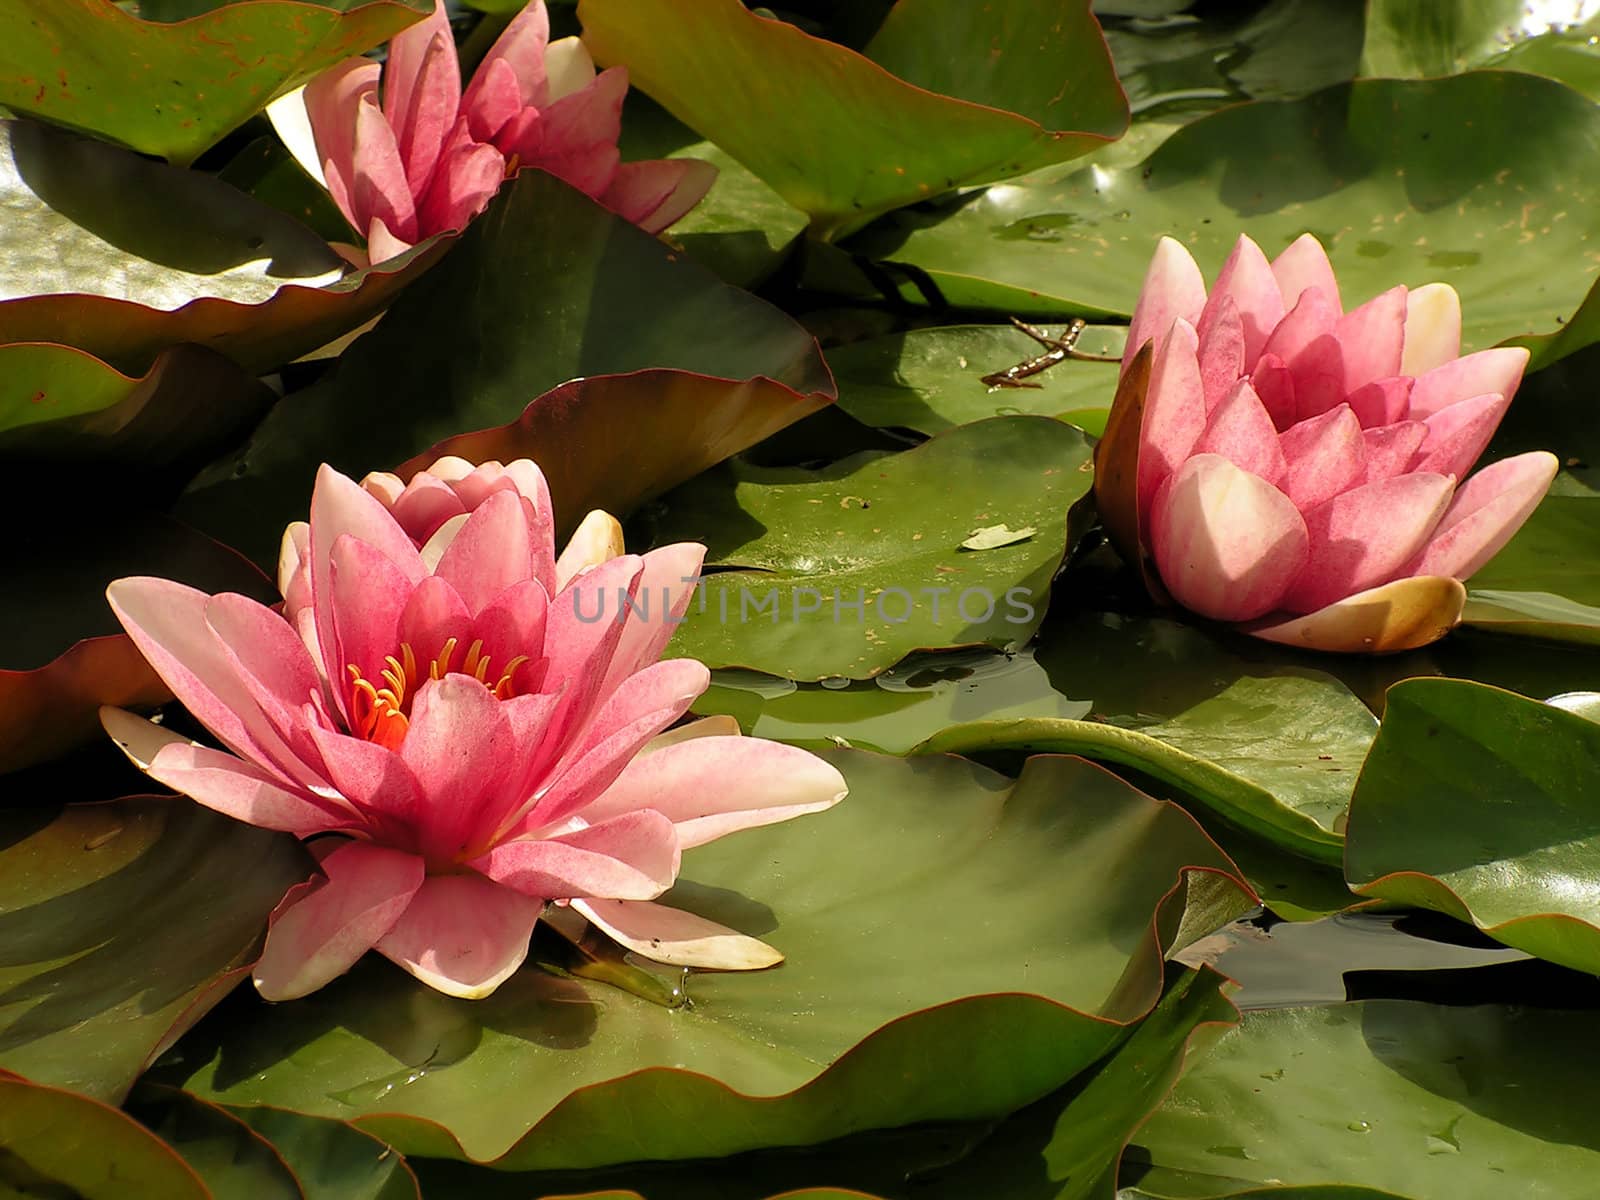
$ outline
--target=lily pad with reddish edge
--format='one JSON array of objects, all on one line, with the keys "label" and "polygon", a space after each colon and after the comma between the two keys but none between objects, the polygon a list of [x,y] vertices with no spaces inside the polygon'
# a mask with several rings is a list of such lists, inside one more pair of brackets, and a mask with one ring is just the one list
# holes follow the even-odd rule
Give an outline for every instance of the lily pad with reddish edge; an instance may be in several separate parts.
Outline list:
[{"label": "lily pad with reddish edge", "polygon": [[1082,1],[1042,6],[1027,0],[997,0],[978,6],[962,0],[903,0],[862,54],[750,11],[736,0],[583,0],[579,7],[585,43],[602,64],[626,65],[636,86],[763,179],[792,205],[810,215],[814,233],[829,238],[858,227],[882,213],[970,184],[989,182],[1082,155],[1118,137],[1127,128],[1128,108],[1098,24]]},{"label": "lily pad with reddish edge", "polygon": [[118,626],[103,594],[109,581],[125,575],[152,574],[176,579],[209,592],[236,591],[271,604],[278,598],[275,587],[259,570],[228,548],[165,516],[90,508],[77,521],[20,523],[14,533],[12,566],[0,602],[0,773],[50,759],[85,741],[103,737],[96,712],[102,704],[147,708],[171,698],[169,692]]},{"label": "lily pad with reddish edge", "polygon": [[570,531],[593,504],[624,514],[633,505],[833,401],[834,383],[813,337],[780,310],[734,287],[548,174],[527,170],[506,185],[439,266],[408,290],[374,329],[351,344],[328,379],[279,401],[242,452],[215,463],[196,480],[180,512],[263,562],[275,561],[282,528],[305,514],[317,465],[325,460],[356,478],[370,470],[412,469],[453,446],[506,457],[535,450],[555,489],[557,522]]},{"label": "lily pad with reddish edge", "polygon": [[388,39],[426,14],[425,4],[392,0],[331,4],[284,0],[244,0],[171,23],[145,19],[108,0],[0,0],[0,23],[8,32],[0,48],[0,106],[99,136],[184,165],[279,96],[327,68]]},{"label": "lily pad with reddish edge", "polygon": [[178,1153],[127,1115],[106,1104],[70,1091],[0,1074],[0,1145],[5,1151],[5,1180],[14,1195],[69,1196],[86,1200],[213,1200],[212,1194]]},{"label": "lily pad with reddish edge", "polygon": [[[486,1000],[465,1002],[433,993],[377,958],[295,1004],[232,1003],[182,1041],[166,1080],[228,1105],[265,1103],[353,1121],[408,1154],[492,1162],[501,1170],[578,1169],[634,1160],[682,1160],[772,1146],[808,1145],[865,1129],[997,1117],[1054,1090],[1120,1044],[1161,997],[1164,952],[1228,920],[1254,901],[1229,861],[1178,806],[1156,802],[1088,762],[1049,755],[1031,760],[1017,781],[949,756],[904,760],[851,751],[830,751],[852,794],[831,811],[693,849],[667,902],[759,935],[785,952],[786,962],[766,972],[692,973],[683,985],[690,1004],[674,1009],[598,982],[550,974],[530,963]],[[1110,860],[1121,865],[1113,881],[1096,868]]]},{"label": "lily pad with reddish edge", "polygon": [[181,343],[203,344],[259,374],[317,348],[374,316],[405,286],[440,258],[453,237],[436,238],[376,267],[353,273],[327,243],[289,216],[212,176],[155,162],[117,147],[29,121],[0,121],[0,199],[9,214],[0,241],[0,343],[61,343],[94,355],[127,374],[145,374],[162,350]]}]

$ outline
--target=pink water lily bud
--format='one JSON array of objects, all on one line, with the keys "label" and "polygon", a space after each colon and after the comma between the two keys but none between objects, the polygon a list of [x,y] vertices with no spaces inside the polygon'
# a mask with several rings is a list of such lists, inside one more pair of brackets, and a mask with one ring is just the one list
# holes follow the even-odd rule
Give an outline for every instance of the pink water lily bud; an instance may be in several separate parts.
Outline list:
[{"label": "pink water lily bud", "polygon": [[1159,592],[1185,608],[1269,640],[1322,650],[1379,652],[1410,648],[1441,638],[1461,619],[1466,580],[1504,546],[1538,506],[1559,468],[1555,455],[1540,451],[1517,455],[1467,477],[1504,415],[1522,378],[1529,352],[1509,346],[1460,355],[1461,302],[1450,286],[1395,287],[1347,311],[1323,245],[1307,233],[1271,261],[1251,238],[1241,237],[1209,291],[1188,249],[1169,237],[1159,243],[1132,318],[1117,399],[1097,456],[1096,492],[1109,529]]},{"label": "pink water lily bud", "polygon": [[545,477],[531,461],[479,464],[446,457],[408,481],[377,473],[358,484],[326,466],[319,472],[308,522],[286,533],[280,575],[286,596],[281,612],[234,593],[213,596],[165,579],[118,579],[107,595],[127,633],[176,695],[225,748],[205,746],[117,708],[101,712],[108,733],[153,778],[232,818],[305,838],[321,870],[288,893],[273,914],[254,982],[267,999],[291,999],[320,988],[374,949],[437,990],[468,998],[488,995],[523,963],[535,923],[547,904],[569,905],[618,942],[660,962],[723,969],[761,968],[782,961],[773,947],[689,912],[652,903],[676,881],[683,851],[731,833],[831,808],[847,791],[839,771],[804,750],[741,735],[731,719],[711,718],[673,727],[710,682],[703,664],[660,656],[689,602],[705,547],[685,542],[630,556],[612,517],[593,513],[558,558]]},{"label": "pink water lily bud", "polygon": [[652,233],[666,229],[696,205],[713,183],[716,168],[693,158],[622,163],[617,146],[627,79],[625,67],[597,72],[579,37],[551,41],[544,0],[534,0],[511,21],[463,90],[455,44],[441,0],[430,16],[392,39],[384,66],[365,58],[348,59],[269,107],[269,115],[290,151],[325,188],[355,230],[366,238],[369,261],[382,262],[436,233],[460,229],[484,209],[507,177],[522,168],[544,169],[578,188],[612,211]]}]

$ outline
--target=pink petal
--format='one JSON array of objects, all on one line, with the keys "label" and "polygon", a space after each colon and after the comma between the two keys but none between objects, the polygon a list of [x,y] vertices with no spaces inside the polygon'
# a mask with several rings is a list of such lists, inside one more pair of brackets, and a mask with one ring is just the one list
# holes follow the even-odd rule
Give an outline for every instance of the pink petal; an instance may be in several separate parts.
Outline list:
[{"label": "pink petal", "polygon": [[1487,446],[1509,406],[1509,396],[1487,395],[1458,402],[1426,418],[1428,435],[1410,469],[1464,477]]},{"label": "pink petal", "polygon": [[1179,603],[1202,615],[1228,621],[1252,619],[1274,609],[1306,560],[1307,538],[1304,520],[1287,497],[1269,484],[1217,455],[1200,455],[1188,460],[1156,496],[1152,521],[1154,555],[1162,580]]},{"label": "pink petal", "polygon": [[[333,613],[332,546],[346,533],[367,544],[394,563],[411,583],[419,583],[425,573],[416,547],[379,500],[346,477],[324,464],[319,470],[310,508],[310,559],[317,639],[323,653],[323,674],[332,681],[339,678],[345,664],[336,635]],[[335,686],[334,694],[343,714],[348,717],[343,688]]]},{"label": "pink petal", "polygon": [[424,683],[417,694],[399,754],[426,794],[428,821],[420,831],[422,849],[430,860],[464,861],[486,850],[493,830],[486,827],[505,800],[507,779],[520,771],[518,752],[522,749],[499,703],[477,679],[453,673]]},{"label": "pink petal", "polygon": [[384,746],[331,730],[314,729],[312,733],[334,786],[364,816],[376,839],[398,848],[416,849],[416,832],[428,814],[427,796],[399,755]]},{"label": "pink petal", "polygon": [[588,897],[627,900],[651,900],[666,890],[676,879],[680,855],[673,824],[661,813],[637,810],[555,837],[504,842],[470,865],[500,884],[540,899],[566,899]]},{"label": "pink petal", "polygon": [[1237,466],[1272,484],[1277,484],[1287,465],[1273,421],[1247,379],[1240,379],[1210,415],[1207,428],[1193,449],[1193,454],[1219,454]]},{"label": "pink petal", "polygon": [[484,62],[475,75],[463,110],[468,122],[468,128],[475,141],[489,143],[525,108],[520,92],[520,84],[511,66],[502,60]]},{"label": "pink petal", "polygon": [[1363,485],[1346,492],[1304,514],[1310,549],[1304,569],[1283,599],[1282,607],[1293,613],[1309,613],[1345,597],[1389,581],[1416,554],[1440,520],[1453,492],[1453,481],[1444,475],[1414,473]]},{"label": "pink petal", "polygon": [[679,845],[686,850],[743,829],[779,822],[830,808],[846,796],[846,783],[836,768],[804,750],[758,738],[709,734],[666,745],[635,757],[622,774],[584,813],[591,820],[640,809],[655,810],[676,824]]},{"label": "pink petal", "polygon": [[483,211],[505,181],[506,160],[494,146],[468,143],[451,147],[445,154],[419,209],[418,226],[425,236],[447,231],[464,229],[469,222]]},{"label": "pink petal", "polygon": [[1483,351],[1454,360],[1427,372],[1417,379],[1411,398],[1411,417],[1422,420],[1463,400],[1491,393],[1511,398],[1520,384],[1530,353],[1522,347],[1501,347]]},{"label": "pink petal", "polygon": [[[617,169],[620,158],[616,145],[621,129],[622,104],[627,88],[626,70],[615,66],[599,74],[587,87],[562,99],[543,110],[540,125],[541,144],[536,154],[520,155],[523,165],[543,168],[590,195],[597,196],[606,189]],[[524,147],[500,144],[508,156],[519,153]]]},{"label": "pink petal", "polygon": [[598,565],[552,598],[545,637],[549,681],[567,683],[553,731],[558,754],[582,726],[603,694],[609,668],[625,629],[628,605],[633,601],[644,564],[639,556],[625,555]]},{"label": "pink petal", "polygon": [[1307,288],[1317,288],[1336,310],[1342,309],[1336,276],[1324,248],[1318,239],[1306,232],[1288,246],[1271,264],[1285,307],[1293,309]]},{"label": "pink petal", "polygon": [[1402,573],[1409,576],[1447,576],[1465,580],[1484,566],[1516,533],[1541,502],[1560,466],[1557,458],[1548,452],[1534,451],[1496,462],[1468,479],[1459,490],[1421,554]]},{"label": "pink petal", "polygon": [[707,193],[717,178],[717,168],[701,159],[683,158],[626,163],[620,164],[606,190],[597,198],[606,208],[651,233],[659,233],[672,225],[694,208]]},{"label": "pink petal", "polygon": [[472,95],[489,69],[496,66],[508,69],[518,85],[519,106],[543,106],[549,100],[545,64],[548,42],[548,15],[543,0],[532,0],[517,15],[504,30],[480,63],[468,92],[467,105],[472,104]]},{"label": "pink petal", "polygon": [[1174,321],[1181,318],[1192,328],[1206,302],[1206,290],[1203,277],[1192,256],[1182,244],[1169,237],[1162,237],[1147,270],[1130,323],[1122,360],[1124,371],[1146,341],[1155,341],[1154,351],[1158,353]]},{"label": "pink petal", "polygon": [[1283,433],[1281,440],[1287,467],[1279,486],[1302,513],[1366,480],[1365,445],[1361,424],[1347,405],[1341,405],[1325,414],[1300,422]]},{"label": "pink petal", "polygon": [[[367,230],[367,265],[378,264],[403,254],[414,246],[415,241],[395,236],[382,219],[374,217]],[[363,265],[357,259],[357,266]]]},{"label": "pink petal", "polygon": [[1407,288],[1398,285],[1346,314],[1336,325],[1334,335],[1340,346],[1343,368],[1343,391],[1348,394],[1368,383],[1400,375],[1406,316]]},{"label": "pink petal", "polygon": [[1394,424],[1405,418],[1409,410],[1409,399],[1414,383],[1410,377],[1400,376],[1371,382],[1358,388],[1349,395],[1346,401],[1364,429],[1370,429]]},{"label": "pink petal", "polygon": [[218,812],[256,827],[287,832],[301,837],[359,827],[359,818],[336,802],[312,795],[293,792],[250,762],[198,744],[117,708],[101,710],[101,720],[108,733],[124,752],[150,776]]},{"label": "pink petal", "polygon": [[381,674],[389,657],[401,654],[400,622],[414,587],[402,569],[371,546],[346,533],[337,540],[330,554],[334,627],[342,659],[336,674],[330,669],[329,682],[335,690],[345,692],[352,685],[347,667],[354,666],[365,680],[382,687]]},{"label": "pink petal", "polygon": [[[416,544],[421,546],[449,519],[466,513],[466,508],[449,484],[425,472],[419,472],[388,505],[396,521]],[[363,479],[363,487],[367,487],[367,481]]]},{"label": "pink petal", "polygon": [[1224,300],[1229,299],[1236,305],[1243,326],[1244,346],[1244,370],[1250,371],[1267,345],[1269,336],[1284,318],[1286,309],[1270,265],[1257,244],[1247,236],[1241,235],[1228,259],[1224,264],[1197,323],[1197,329],[1203,341],[1212,324],[1220,319]]},{"label": "pink petal", "polygon": [[1137,476],[1137,502],[1142,521],[1147,525],[1155,494],[1167,478],[1187,459],[1205,428],[1207,416],[1198,359],[1198,334],[1182,317],[1177,319],[1157,347],[1147,392],[1141,428]]},{"label": "pink petal", "polygon": [[212,597],[205,607],[206,621],[226,653],[234,675],[278,737],[271,744],[258,742],[258,746],[270,754],[269,762],[275,772],[306,788],[323,783],[318,754],[308,736],[305,708],[309,702],[317,712],[326,713],[329,703],[322,679],[295,630],[279,614],[246,597],[227,593]]},{"label": "pink petal", "polygon": [[1276,355],[1264,352],[1250,378],[1258,396],[1278,430],[1286,429],[1298,421],[1298,407],[1292,373]]},{"label": "pink petal", "polygon": [[1404,421],[1391,425],[1363,430],[1367,468],[1365,482],[1370,483],[1400,475],[1408,471],[1415,454],[1426,438],[1427,426],[1421,421]]},{"label": "pink petal", "polygon": [[362,228],[374,220],[381,221],[395,237],[413,243],[418,239],[416,203],[410,189],[394,132],[384,117],[375,97],[363,96],[357,107],[351,197],[351,205],[360,219],[357,228]]},{"label": "pink petal", "polygon": [[637,592],[637,605],[628,610],[625,628],[617,644],[600,693],[601,697],[610,696],[630,675],[657,662],[683,618],[700,575],[706,549],[701,543],[674,543],[651,551],[643,556]]},{"label": "pink petal", "polygon": [[[528,459],[520,459],[504,465],[491,460],[474,467],[456,458],[454,462],[470,469],[452,479],[452,484],[469,509],[475,508],[496,491],[514,490],[529,502],[523,509],[529,521],[529,539],[534,559],[534,578],[543,584],[547,593],[553,596],[556,592],[554,564],[554,518],[548,483],[537,465]],[[438,470],[446,460],[440,460],[433,469]]]},{"label": "pink petal", "polygon": [[295,999],[313,992],[348,970],[393,927],[424,882],[424,863],[414,856],[361,842],[348,842],[331,851],[320,864],[327,881],[293,889],[273,914],[262,955],[254,969],[255,986],[265,999],[276,1001]]},{"label": "pink petal", "polygon": [[471,999],[487,997],[524,962],[531,936],[543,903],[472,873],[428,876],[399,920],[376,944],[375,949],[425,984],[448,995]]},{"label": "pink petal", "polygon": [[538,580],[529,579],[513,585],[498,596],[475,619],[472,626],[472,638],[482,641],[482,652],[490,663],[484,679],[492,688],[512,661],[519,657],[527,657],[528,663],[514,673],[513,684],[528,679],[527,671],[543,672],[545,635],[550,602]]},{"label": "pink petal", "polygon": [[116,580],[107,589],[108,602],[131,639],[165,683],[199,721],[237,755],[272,769],[282,785],[294,782],[300,773],[277,765],[291,763],[296,756],[259,707],[240,675],[237,659],[217,637],[205,618],[210,596],[184,585],[162,579],[136,577]]},{"label": "pink petal", "polygon": [[1198,357],[1207,411],[1211,412],[1231,393],[1243,374],[1245,348],[1241,318],[1231,298],[1225,296],[1219,306],[1217,316],[1201,337],[1198,349]]},{"label": "pink petal", "polygon": [[476,614],[511,586],[531,578],[533,562],[528,520],[523,508],[528,502],[513,491],[502,491],[490,497],[473,512],[440,561],[434,573],[452,584],[471,612]]},{"label": "pink petal", "polygon": [[355,230],[364,230],[369,220],[367,213],[358,213],[352,202],[355,189],[355,144],[358,112],[363,102],[377,96],[381,65],[358,57],[345,60],[317,76],[306,85],[303,95],[307,116],[311,125],[325,181],[331,197]]},{"label": "pink petal", "polygon": [[1341,316],[1337,300],[1318,287],[1311,287],[1304,291],[1281,322],[1273,330],[1262,353],[1275,355],[1290,366],[1313,343],[1333,332]]},{"label": "pink petal", "polygon": [[391,40],[383,73],[383,113],[396,133],[409,191],[414,196],[422,195],[436,166],[446,136],[456,120],[461,93],[460,72],[453,36],[442,1],[427,19],[409,27]]},{"label": "pink petal", "polygon": [[648,958],[673,965],[728,970],[762,969],[783,962],[783,955],[767,944],[685,911],[653,903],[595,899],[577,899],[571,905],[612,940]]},{"label": "pink petal", "polygon": [[427,662],[441,652],[446,641],[454,636],[464,656],[471,627],[471,619],[465,604],[448,581],[436,576],[428,576],[412,591],[399,620],[396,637],[398,642],[411,646],[422,676],[428,674]]},{"label": "pink petal", "polygon": [[631,760],[652,739],[678,719],[709,685],[709,672],[696,660],[677,659],[655,664],[625,679],[568,749],[554,772],[555,778],[520,823],[523,829],[534,830],[560,823],[581,812],[614,782]]},{"label": "pink petal", "polygon": [[1450,284],[1434,283],[1412,290],[1408,295],[1401,374],[1418,377],[1457,358],[1460,352],[1461,312],[1459,297]]}]

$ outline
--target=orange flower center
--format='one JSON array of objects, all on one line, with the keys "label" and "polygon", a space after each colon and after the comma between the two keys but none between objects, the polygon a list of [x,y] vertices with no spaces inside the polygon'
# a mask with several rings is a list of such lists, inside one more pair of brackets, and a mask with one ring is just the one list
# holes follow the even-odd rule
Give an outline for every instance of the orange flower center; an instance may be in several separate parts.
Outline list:
[{"label": "orange flower center", "polygon": [[[382,687],[365,678],[355,664],[346,665],[351,679],[350,717],[355,735],[397,750],[407,733],[412,705],[423,678],[414,650],[409,643],[401,643],[399,657],[388,656],[380,673]],[[473,640],[458,668],[456,662],[459,639],[448,637],[438,654],[426,662],[426,679],[438,680],[451,671],[469,675],[486,685],[497,699],[505,700],[515,695],[513,680],[518,668],[528,661],[526,654],[513,657],[490,685],[491,666],[489,657],[482,654],[482,640]]]}]

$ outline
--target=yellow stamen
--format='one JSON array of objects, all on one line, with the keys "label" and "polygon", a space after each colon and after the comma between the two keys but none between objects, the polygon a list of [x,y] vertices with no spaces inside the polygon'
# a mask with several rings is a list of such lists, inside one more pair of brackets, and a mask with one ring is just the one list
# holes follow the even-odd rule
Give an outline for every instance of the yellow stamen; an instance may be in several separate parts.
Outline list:
[{"label": "yellow stamen", "polygon": [[[350,719],[353,733],[365,739],[397,750],[409,729],[409,712],[420,682],[416,655],[410,643],[401,643],[399,656],[387,656],[379,676],[384,686],[377,686],[362,675],[360,668],[353,664],[346,666],[351,682]],[[491,660],[483,651],[483,643],[481,639],[472,641],[459,670],[487,686],[491,675]],[[489,691],[499,700],[508,700],[517,694],[514,681],[517,670],[530,659],[526,654],[512,658]],[[452,672],[459,640],[452,636],[446,640],[437,655],[428,661],[428,677],[435,681]]]}]

